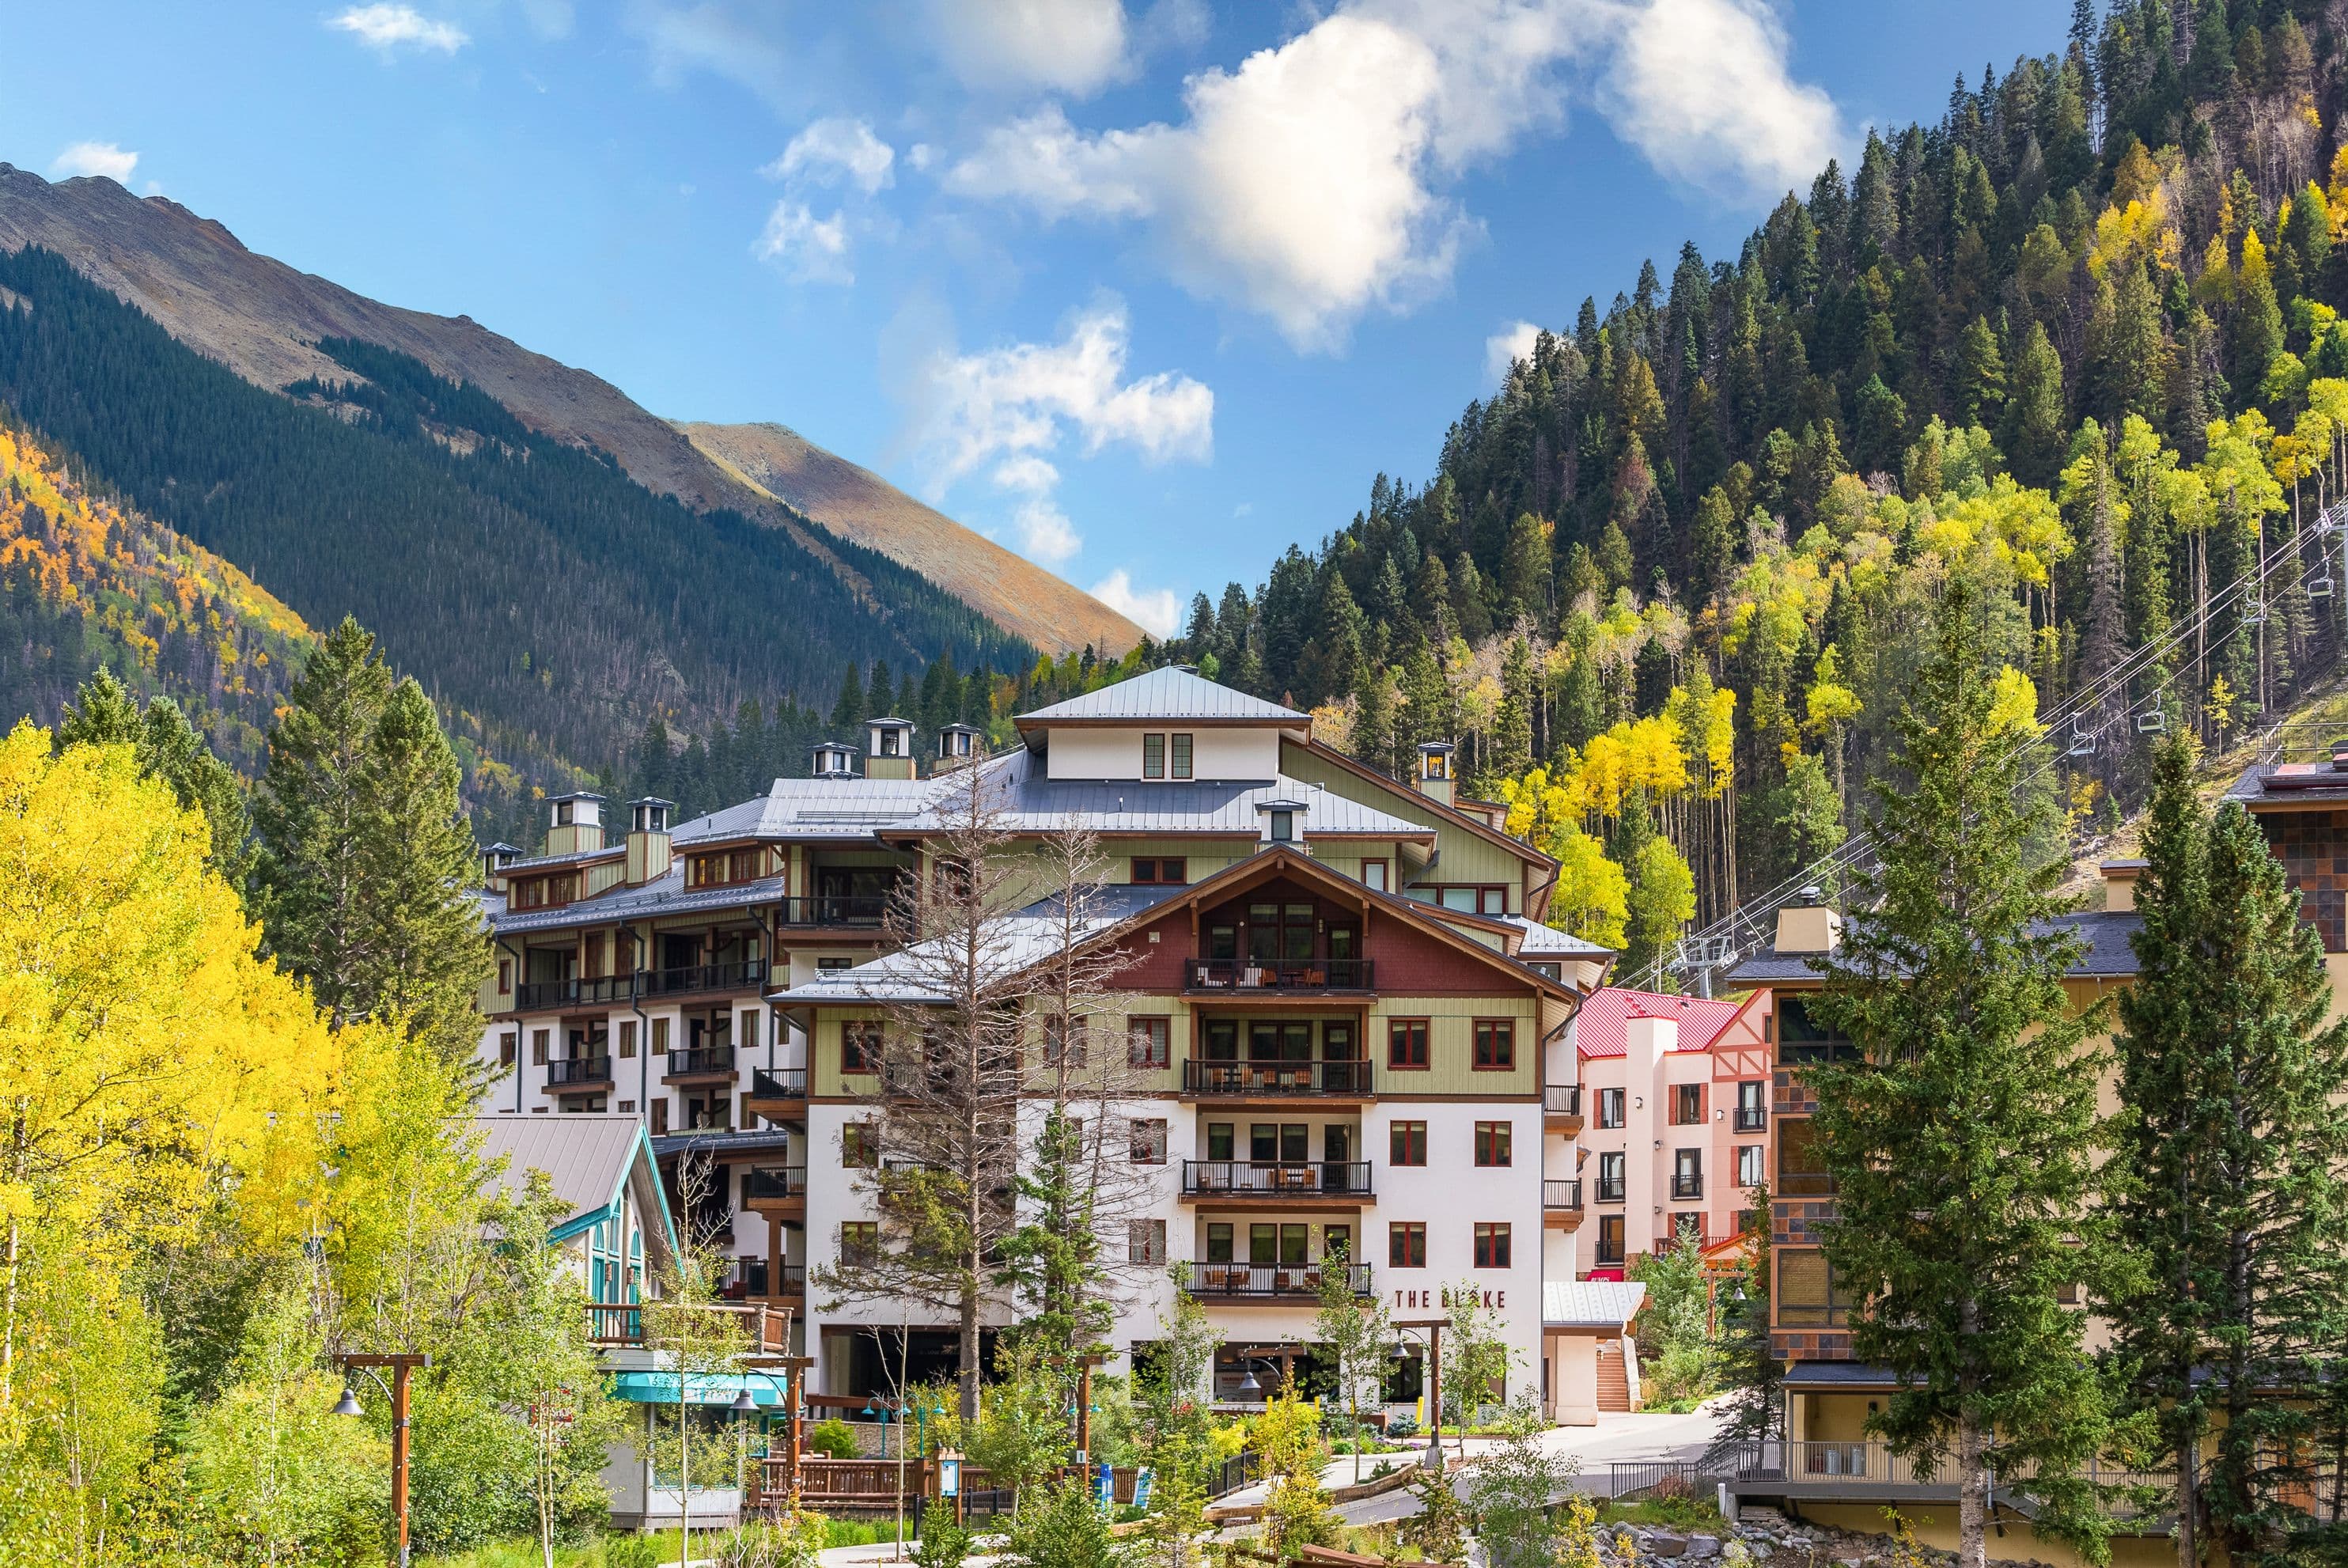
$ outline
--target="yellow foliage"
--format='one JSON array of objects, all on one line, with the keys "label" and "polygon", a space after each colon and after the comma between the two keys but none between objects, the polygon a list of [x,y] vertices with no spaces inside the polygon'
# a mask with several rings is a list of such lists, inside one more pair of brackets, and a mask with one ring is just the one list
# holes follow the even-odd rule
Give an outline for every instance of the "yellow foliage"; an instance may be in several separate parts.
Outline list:
[{"label": "yellow foliage", "polygon": [[2333,238],[2337,242],[2348,237],[2348,145],[2344,145],[2334,153],[2330,168],[2328,183],[2325,191],[2325,202]]},{"label": "yellow foliage", "polygon": [[2254,226],[2246,227],[2243,236],[2239,280],[2244,286],[2271,276],[2265,246]]},{"label": "yellow foliage", "polygon": [[2161,272],[2177,270],[2181,242],[2168,215],[2165,198],[2157,186],[2141,199],[2107,208],[2096,222],[2094,238],[2085,259],[2091,274],[2100,280],[2109,268],[2149,262]]},{"label": "yellow foliage", "polygon": [[2034,682],[2024,673],[2006,665],[2000,669],[1994,682],[1994,694],[1987,727],[1993,735],[2039,735],[2044,731],[2037,717],[2038,700]]}]

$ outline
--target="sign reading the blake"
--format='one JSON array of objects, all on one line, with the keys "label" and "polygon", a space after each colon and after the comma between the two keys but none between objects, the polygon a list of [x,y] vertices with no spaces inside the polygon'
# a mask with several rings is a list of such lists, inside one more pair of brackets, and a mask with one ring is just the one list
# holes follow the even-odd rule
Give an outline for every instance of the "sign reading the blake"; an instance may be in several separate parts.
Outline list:
[{"label": "sign reading the blake", "polygon": [[[1447,1287],[1439,1292],[1426,1289],[1398,1289],[1394,1293],[1395,1308],[1420,1310],[1435,1308],[1439,1304],[1441,1309],[1447,1311],[1458,1304],[1462,1294]],[[1501,1289],[1465,1293],[1470,1306],[1480,1305],[1483,1310],[1499,1312],[1506,1310],[1507,1290]]]}]

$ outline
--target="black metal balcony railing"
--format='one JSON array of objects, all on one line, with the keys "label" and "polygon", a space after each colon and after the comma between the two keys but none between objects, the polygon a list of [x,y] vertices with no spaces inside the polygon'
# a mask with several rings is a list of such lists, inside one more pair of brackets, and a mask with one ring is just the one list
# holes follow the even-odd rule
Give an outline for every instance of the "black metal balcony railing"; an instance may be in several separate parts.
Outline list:
[{"label": "black metal balcony railing", "polygon": [[626,975],[523,983],[516,990],[516,1009],[520,1011],[551,1010],[569,1006],[603,1005],[628,1001],[633,994],[633,975]]},{"label": "black metal balcony railing", "polygon": [[1373,1189],[1372,1167],[1368,1161],[1303,1161],[1280,1162],[1184,1161],[1182,1193],[1190,1196],[1237,1196],[1252,1198],[1319,1197],[1334,1193],[1353,1196],[1370,1196]]},{"label": "black metal balcony railing", "polygon": [[551,1060],[547,1064],[549,1088],[609,1084],[613,1077],[612,1058],[607,1055]]},{"label": "black metal balcony railing", "polygon": [[[1207,1263],[1192,1265],[1186,1288],[1191,1295],[1209,1299],[1312,1299],[1317,1296],[1325,1267],[1320,1264],[1267,1264]],[[1371,1292],[1371,1268],[1366,1263],[1345,1265],[1351,1294],[1366,1297]]]},{"label": "black metal balcony railing", "polygon": [[671,1049],[667,1054],[667,1074],[673,1077],[700,1075],[734,1074],[736,1065],[736,1048],[731,1045]]},{"label": "black metal balcony railing", "polygon": [[1610,1177],[1601,1175],[1595,1181],[1595,1202],[1601,1203],[1620,1203],[1625,1201],[1626,1179],[1619,1176]]},{"label": "black metal balcony railing", "polygon": [[1611,1243],[1601,1236],[1597,1243],[1594,1261],[1597,1266],[1622,1266],[1625,1262],[1622,1245],[1618,1242]]},{"label": "black metal balcony railing", "polygon": [[770,1292],[759,1292],[783,1297],[805,1296],[807,1288],[807,1269],[805,1264],[784,1264],[775,1283],[775,1288]]},{"label": "black metal balcony railing", "polygon": [[760,1099],[804,1099],[808,1091],[808,1072],[804,1068],[753,1068],[751,1097]]},{"label": "black metal balcony railing", "polygon": [[879,926],[885,921],[891,901],[889,894],[823,895],[788,898],[778,901],[779,923],[789,926]]},{"label": "black metal balcony railing", "polygon": [[749,989],[762,985],[767,977],[767,963],[762,957],[725,963],[690,965],[637,972],[638,996],[673,996],[690,993]]},{"label": "black metal balcony railing", "polygon": [[1581,1085],[1578,1084],[1547,1084],[1544,1088],[1544,1111],[1550,1115],[1579,1116],[1582,1113],[1581,1096]]},{"label": "black metal balcony railing", "polygon": [[1704,1194],[1704,1179],[1701,1173],[1674,1172],[1671,1179],[1670,1190],[1673,1200],[1689,1200],[1701,1199]]},{"label": "black metal balcony railing", "polygon": [[1367,1060],[1307,1061],[1210,1061],[1194,1059],[1184,1062],[1183,1092],[1202,1095],[1368,1095],[1372,1088],[1372,1066]]},{"label": "black metal balcony railing", "polygon": [[1294,963],[1260,963],[1240,960],[1194,960],[1189,966],[1187,982],[1190,989],[1256,991],[1273,990],[1365,990],[1374,988],[1374,962],[1368,959],[1332,959]]},{"label": "black metal balcony railing", "polygon": [[1739,1106],[1735,1109],[1733,1125],[1735,1132],[1742,1134],[1761,1132],[1766,1130],[1768,1114],[1766,1108]]},{"label": "black metal balcony railing", "polygon": [[1581,1211],[1583,1207],[1582,1183],[1580,1179],[1543,1179],[1543,1209],[1560,1211]]},{"label": "black metal balcony railing", "polygon": [[755,1169],[748,1173],[745,1197],[750,1202],[803,1199],[807,1192],[807,1169],[804,1165]]}]

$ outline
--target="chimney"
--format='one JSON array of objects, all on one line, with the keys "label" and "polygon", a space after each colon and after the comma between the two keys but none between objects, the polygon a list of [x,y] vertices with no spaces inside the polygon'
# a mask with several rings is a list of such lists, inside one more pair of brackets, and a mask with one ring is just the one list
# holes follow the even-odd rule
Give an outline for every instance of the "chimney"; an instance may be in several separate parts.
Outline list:
[{"label": "chimney", "polygon": [[626,842],[626,881],[630,886],[640,886],[663,875],[673,862],[670,818],[675,803],[647,796],[629,802],[631,820]]},{"label": "chimney", "polygon": [[868,721],[865,777],[872,779],[909,779],[917,777],[917,765],[911,750],[916,727],[911,721],[892,717],[880,717]]},{"label": "chimney", "polygon": [[522,851],[516,846],[501,841],[487,846],[482,851],[484,884],[494,887],[502,876],[507,867],[520,857]]},{"label": "chimney", "polygon": [[550,825],[544,853],[551,856],[601,850],[605,843],[600,812],[605,798],[590,791],[551,797]]},{"label": "chimney", "polygon": [[1456,748],[1449,742],[1432,741],[1421,743],[1416,749],[1416,787],[1420,793],[1443,804],[1453,804],[1455,794],[1453,763]]},{"label": "chimney", "polygon": [[1814,885],[1802,888],[1795,902],[1778,910],[1775,950],[1780,954],[1819,954],[1830,952],[1838,944],[1841,921],[1840,913],[1825,904],[1821,889]]},{"label": "chimney", "polygon": [[2140,858],[2108,859],[2101,862],[2099,868],[2104,885],[2105,908],[2107,913],[2130,913],[2136,910],[2136,883],[2148,865],[2148,861]]},{"label": "chimney", "polygon": [[836,780],[852,779],[857,776],[855,760],[858,754],[855,748],[837,742],[825,741],[817,743],[811,749],[812,760],[811,776],[817,779]]},{"label": "chimney", "polygon": [[942,767],[953,765],[969,760],[978,755],[978,742],[982,733],[973,727],[960,722],[943,726],[939,733],[939,760]]}]

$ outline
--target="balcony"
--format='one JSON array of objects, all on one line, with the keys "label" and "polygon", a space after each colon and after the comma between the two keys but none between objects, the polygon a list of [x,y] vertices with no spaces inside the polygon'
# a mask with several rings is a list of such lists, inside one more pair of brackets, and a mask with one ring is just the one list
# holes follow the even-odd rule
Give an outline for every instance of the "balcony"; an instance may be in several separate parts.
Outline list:
[{"label": "balcony", "polygon": [[1594,1201],[1600,1204],[1625,1202],[1626,1195],[1626,1178],[1620,1176],[1601,1176],[1595,1181]]},{"label": "balcony", "polygon": [[1364,1200],[1373,1195],[1372,1166],[1366,1161],[1316,1161],[1274,1162],[1195,1161],[1183,1161],[1182,1196],[1188,1199],[1238,1199],[1275,1202],[1287,1199],[1323,1199],[1333,1196]]},{"label": "balcony", "polygon": [[778,900],[778,922],[787,927],[880,927],[884,923],[891,899],[889,894],[821,895]]},{"label": "balcony", "polygon": [[521,1012],[557,1010],[574,1007],[603,1006],[628,1002],[633,994],[631,975],[524,983],[516,988],[515,1011]]},{"label": "balcony", "polygon": [[783,1264],[779,1276],[775,1275],[767,1258],[738,1257],[722,1288],[722,1294],[729,1300],[761,1299],[788,1300],[804,1297],[806,1290],[806,1265],[802,1264]]},{"label": "balcony", "polygon": [[1542,1184],[1543,1220],[1547,1226],[1570,1232],[1578,1230],[1582,1222],[1584,1206],[1582,1181],[1578,1179],[1544,1179]]},{"label": "balcony", "polygon": [[547,1082],[550,1092],[560,1094],[608,1090],[613,1085],[613,1059],[607,1056],[555,1059],[547,1064]]},{"label": "balcony", "polygon": [[1284,1099],[1320,1096],[1367,1099],[1372,1091],[1372,1066],[1367,1060],[1310,1061],[1210,1061],[1191,1059],[1183,1064],[1183,1094],[1220,1099]]},{"label": "balcony", "polygon": [[736,1072],[736,1048],[730,1045],[670,1050],[667,1054],[666,1081],[674,1082],[682,1078],[713,1077],[733,1078]]},{"label": "balcony", "polygon": [[637,972],[637,995],[643,997],[675,996],[698,993],[753,990],[764,985],[768,966],[764,959],[754,959]]},{"label": "balcony", "polygon": [[[1244,1301],[1285,1302],[1310,1305],[1317,1300],[1324,1270],[1323,1264],[1251,1264],[1208,1263],[1192,1265],[1185,1289],[1203,1301]],[[1366,1298],[1371,1293],[1371,1267],[1365,1263],[1344,1267],[1352,1295]]]},{"label": "balcony", "polygon": [[753,1206],[769,1203],[803,1202],[807,1193],[807,1167],[803,1166],[757,1168],[748,1172],[745,1191],[746,1202]]},{"label": "balcony", "polygon": [[[1954,1501],[1959,1472],[1952,1457],[1917,1460],[1894,1454],[1882,1441],[1792,1441],[1773,1439],[1744,1447],[1732,1460],[1738,1490],[1753,1495],[1806,1501]],[[2174,1472],[2144,1472],[2122,1469],[2099,1457],[2082,1467],[2077,1475],[2100,1488],[2114,1489],[2112,1513],[2122,1519],[2140,1511],[2126,1500],[2126,1489],[2173,1487]],[[2038,1469],[2034,1460],[1997,1457],[1993,1453],[1998,1491],[2027,1499]],[[2163,1511],[2168,1505],[2156,1502],[2154,1512]]]},{"label": "balcony", "polygon": [[1328,959],[1295,964],[1281,964],[1197,959],[1186,970],[1185,987],[1193,992],[1234,992],[1238,993],[1367,991],[1375,988],[1374,962],[1366,959]]},{"label": "balcony", "polygon": [[1748,1107],[1740,1105],[1734,1111],[1733,1130],[1737,1134],[1761,1133],[1767,1130],[1768,1112],[1766,1107]]},{"label": "balcony", "polygon": [[1566,1119],[1578,1121],[1582,1118],[1582,1086],[1576,1084],[1547,1084],[1543,1089],[1544,1115],[1552,1119]]},{"label": "balcony", "polygon": [[1673,1172],[1670,1183],[1670,1196],[1674,1201],[1701,1200],[1704,1195],[1704,1179],[1701,1173]]},{"label": "balcony", "polygon": [[767,1308],[763,1303],[725,1304],[703,1306],[664,1305],[655,1303],[590,1303],[585,1307],[591,1342],[600,1346],[641,1346],[646,1343],[647,1316],[653,1317],[655,1333],[660,1331],[660,1320],[665,1314],[716,1313],[737,1319],[757,1351],[770,1353],[788,1352],[788,1311]]},{"label": "balcony", "polygon": [[757,1116],[770,1122],[804,1120],[808,1075],[805,1068],[752,1068],[751,1084],[743,1104],[745,1120]]}]

